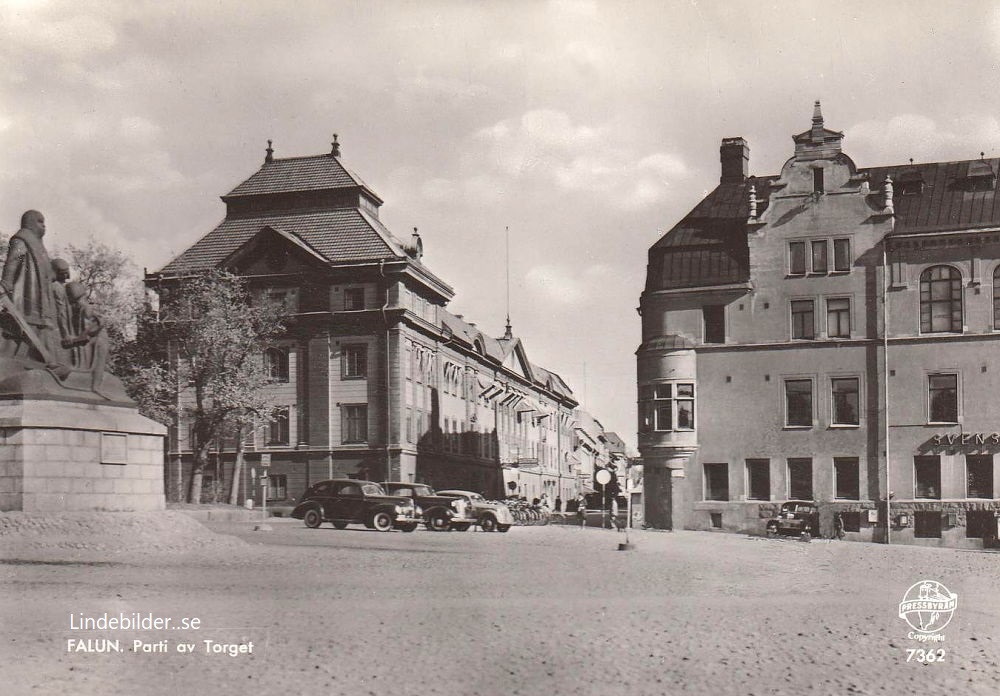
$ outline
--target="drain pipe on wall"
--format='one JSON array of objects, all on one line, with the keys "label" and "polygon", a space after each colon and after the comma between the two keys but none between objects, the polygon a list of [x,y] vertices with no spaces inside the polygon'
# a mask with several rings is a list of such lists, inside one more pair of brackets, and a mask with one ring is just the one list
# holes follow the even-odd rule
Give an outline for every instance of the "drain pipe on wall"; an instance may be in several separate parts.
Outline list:
[{"label": "drain pipe on wall", "polygon": [[888,310],[887,306],[889,269],[887,257],[887,240],[883,238],[882,248],[883,264],[882,301],[883,327],[883,381],[884,421],[883,425],[885,442],[884,448],[886,479],[885,493],[886,497],[886,535],[885,542],[888,546],[891,542],[891,500],[892,494],[890,490],[889,425],[889,387],[888,383],[889,375],[888,342]]},{"label": "drain pipe on wall", "polygon": [[387,310],[389,306],[389,287],[384,270],[384,260],[379,259],[379,271],[384,287],[384,302],[381,308],[382,319],[385,327],[385,358],[384,362],[385,372],[386,406],[385,450],[386,460],[386,481],[393,481],[391,461],[390,443],[391,435],[391,406],[392,402],[391,394],[390,335],[389,324],[387,316]]}]

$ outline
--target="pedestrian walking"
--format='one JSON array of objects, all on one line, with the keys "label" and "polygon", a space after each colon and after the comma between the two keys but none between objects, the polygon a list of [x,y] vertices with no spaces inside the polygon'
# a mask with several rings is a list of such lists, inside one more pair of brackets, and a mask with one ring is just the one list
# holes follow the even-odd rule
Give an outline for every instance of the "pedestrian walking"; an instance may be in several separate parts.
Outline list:
[{"label": "pedestrian walking", "polygon": [[844,525],[842,515],[840,512],[836,512],[833,519],[834,527],[834,535],[836,539],[841,540],[845,537],[844,529]]},{"label": "pedestrian walking", "polygon": [[583,529],[586,522],[586,498],[582,492],[577,497],[577,517],[580,523],[580,528]]},{"label": "pedestrian walking", "polygon": [[556,512],[561,512],[562,510],[562,500],[560,496],[557,496],[554,505],[555,505],[554,510]]},{"label": "pedestrian walking", "polygon": [[619,533],[623,531],[623,526],[620,522],[619,517],[619,505],[616,497],[613,497],[611,503],[611,522],[614,527]]}]

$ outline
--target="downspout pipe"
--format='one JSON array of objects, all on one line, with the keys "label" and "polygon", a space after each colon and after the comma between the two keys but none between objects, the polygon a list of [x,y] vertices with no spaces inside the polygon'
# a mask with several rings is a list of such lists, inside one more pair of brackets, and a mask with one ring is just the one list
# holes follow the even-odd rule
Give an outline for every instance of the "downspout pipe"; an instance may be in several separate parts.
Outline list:
[{"label": "downspout pipe", "polygon": [[389,305],[389,287],[384,270],[384,260],[380,258],[378,266],[384,289],[384,302],[380,309],[385,330],[385,358],[384,363],[385,371],[386,405],[385,431],[386,481],[393,481],[392,471],[390,445],[392,409],[391,371],[390,358],[390,333],[387,312]]},{"label": "downspout pipe", "polygon": [[887,240],[883,238],[882,246],[883,268],[882,297],[883,331],[883,398],[884,404],[883,423],[885,467],[886,525],[886,533],[885,542],[888,546],[891,542],[891,506],[889,440],[889,414],[890,410],[888,381],[889,375],[888,336],[888,307],[887,309],[889,271],[887,249]]}]

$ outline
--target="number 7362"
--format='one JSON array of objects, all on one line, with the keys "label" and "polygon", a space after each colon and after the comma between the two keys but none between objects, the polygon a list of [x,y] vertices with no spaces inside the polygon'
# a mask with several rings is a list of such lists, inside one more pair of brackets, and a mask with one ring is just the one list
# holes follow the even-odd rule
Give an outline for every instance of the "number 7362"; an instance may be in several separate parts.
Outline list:
[{"label": "number 7362", "polygon": [[943,662],[945,658],[946,652],[944,649],[907,649],[906,662],[914,661],[924,663]]}]

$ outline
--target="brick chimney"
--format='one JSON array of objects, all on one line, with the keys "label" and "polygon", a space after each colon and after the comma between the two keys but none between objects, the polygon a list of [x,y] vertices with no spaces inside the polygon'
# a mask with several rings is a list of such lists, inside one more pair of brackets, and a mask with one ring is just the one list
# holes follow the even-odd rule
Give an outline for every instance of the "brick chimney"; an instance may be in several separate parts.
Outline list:
[{"label": "brick chimney", "polygon": [[723,139],[720,148],[721,176],[720,183],[742,183],[746,181],[748,174],[749,148],[745,139],[741,137]]}]

